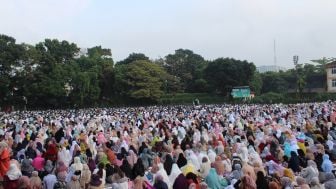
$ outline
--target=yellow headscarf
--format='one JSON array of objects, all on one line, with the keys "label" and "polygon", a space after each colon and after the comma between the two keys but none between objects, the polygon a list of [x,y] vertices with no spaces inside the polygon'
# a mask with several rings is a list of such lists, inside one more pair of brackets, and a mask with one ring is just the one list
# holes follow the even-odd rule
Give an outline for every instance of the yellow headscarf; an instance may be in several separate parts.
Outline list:
[{"label": "yellow headscarf", "polygon": [[286,168],[285,170],[284,168],[284,172],[283,176],[286,177],[290,178],[293,182],[295,178],[293,171],[290,169]]},{"label": "yellow headscarf", "polygon": [[306,148],[304,143],[302,142],[297,142],[297,144],[299,147],[304,153],[305,155],[306,153]]}]

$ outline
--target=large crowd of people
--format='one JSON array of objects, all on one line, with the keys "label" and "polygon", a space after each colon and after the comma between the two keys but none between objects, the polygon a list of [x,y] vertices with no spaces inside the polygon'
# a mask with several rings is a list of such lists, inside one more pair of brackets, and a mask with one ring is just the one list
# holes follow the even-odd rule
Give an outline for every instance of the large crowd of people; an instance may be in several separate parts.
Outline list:
[{"label": "large crowd of people", "polygon": [[291,189],[295,188],[306,189],[336,189],[336,181],[333,163],[336,159],[336,103],[329,101],[328,102],[284,105],[284,104],[254,105],[217,105],[117,108],[34,111],[17,111],[9,113],[0,112],[0,188],[9,189],[100,189],[104,188],[123,189],[278,189]]}]

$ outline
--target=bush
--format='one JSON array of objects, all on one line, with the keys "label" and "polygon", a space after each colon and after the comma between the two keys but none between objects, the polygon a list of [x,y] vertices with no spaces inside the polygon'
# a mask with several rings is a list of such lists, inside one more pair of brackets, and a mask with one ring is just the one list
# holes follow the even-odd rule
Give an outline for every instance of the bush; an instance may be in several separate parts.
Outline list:
[{"label": "bush", "polygon": [[257,96],[250,101],[250,103],[258,103],[262,104],[271,103],[282,103],[286,104],[299,103],[318,102],[320,102],[330,100],[336,100],[336,93],[304,93],[300,99],[300,96],[296,93],[283,93],[285,94],[280,93],[268,92],[270,93],[265,93],[259,96]]},{"label": "bush", "polygon": [[258,103],[262,104],[267,103],[279,103],[284,101],[284,95],[279,93],[269,92],[267,93],[265,93],[259,96],[257,96],[250,101],[253,103]]},{"label": "bush", "polygon": [[225,97],[214,94],[202,93],[177,93],[175,94],[166,94],[162,97],[160,98],[159,103],[159,104],[163,105],[167,105],[167,104],[171,105],[176,104],[192,104],[193,102],[196,98],[199,99],[200,103],[203,104],[213,104],[224,103],[226,99]]}]

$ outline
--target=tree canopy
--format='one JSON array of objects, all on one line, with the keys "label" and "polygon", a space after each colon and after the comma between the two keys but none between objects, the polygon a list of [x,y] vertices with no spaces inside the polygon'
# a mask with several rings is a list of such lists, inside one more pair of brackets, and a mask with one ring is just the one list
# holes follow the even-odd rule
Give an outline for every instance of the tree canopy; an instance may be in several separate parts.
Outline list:
[{"label": "tree canopy", "polygon": [[131,98],[138,99],[146,100],[155,102],[157,100],[163,95],[163,82],[167,76],[167,74],[163,68],[158,65],[151,62],[147,60],[137,60],[125,65],[121,65],[116,67],[116,86],[121,86],[118,87],[120,94],[126,95],[126,96]]},{"label": "tree canopy", "polygon": [[[202,72],[206,65],[206,62],[203,57],[199,55],[194,53],[193,51],[186,49],[177,49],[174,54],[170,54],[165,57],[164,63],[163,65],[169,74],[170,74],[177,77],[180,81],[182,85],[184,91],[189,92],[196,92],[197,86],[196,88],[197,82],[196,84],[197,80],[202,79]],[[197,83],[201,82],[203,81],[197,81],[199,82]]]},{"label": "tree canopy", "polygon": [[117,62],[117,64],[127,64],[137,61],[142,60],[149,61],[149,59],[145,54],[141,53],[131,53],[127,58],[121,61]]},{"label": "tree canopy", "polygon": [[231,58],[218,58],[217,60],[211,61],[205,69],[204,74],[205,72],[205,77],[210,86],[210,90],[224,94],[228,93],[233,87],[238,86],[246,86],[250,84],[252,80],[255,73],[256,68],[253,63],[249,63],[245,61],[236,60]]},{"label": "tree canopy", "polygon": [[286,71],[262,73],[258,73],[254,64],[248,61],[229,58],[219,58],[210,61],[205,59],[200,55],[188,49],[178,49],[173,53],[152,61],[144,53],[132,53],[124,59],[114,64],[111,49],[96,46],[86,49],[81,49],[74,43],[63,40],[53,39],[47,39],[34,45],[22,43],[17,44],[15,38],[5,35],[0,35],[0,107],[15,105],[21,106],[26,105],[32,108],[50,108],[83,107],[123,103],[124,104],[135,103],[140,104],[157,103],[164,94],[174,95],[178,93],[210,93],[225,96],[229,95],[232,87],[248,85],[257,95],[270,92],[284,93],[290,89],[302,91],[307,88],[325,86],[325,65],[330,59],[325,58],[314,60],[312,64],[300,64],[297,68]]}]

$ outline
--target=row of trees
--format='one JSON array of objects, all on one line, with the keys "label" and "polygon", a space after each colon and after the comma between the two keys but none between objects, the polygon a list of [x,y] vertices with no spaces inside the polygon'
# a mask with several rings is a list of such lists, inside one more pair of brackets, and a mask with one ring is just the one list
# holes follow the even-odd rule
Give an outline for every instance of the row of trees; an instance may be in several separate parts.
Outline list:
[{"label": "row of trees", "polygon": [[57,108],[79,106],[93,106],[107,102],[116,104],[129,102],[154,103],[165,93],[193,92],[206,92],[226,95],[232,86],[243,85],[253,85],[256,72],[255,64],[243,61],[228,58],[221,58],[211,61],[207,61],[201,56],[188,49],[179,49],[161,59],[151,60],[145,55],[140,53],[133,53],[120,62],[114,63],[110,49],[105,49],[100,46],[89,48],[86,54],[80,53],[79,47],[74,43],[63,41],[47,39],[34,45],[26,44],[18,44],[14,38],[6,35],[0,35],[0,106],[6,106],[16,104],[22,105],[27,104],[31,107],[53,107]]},{"label": "row of trees", "polygon": [[229,58],[220,58],[210,61],[188,49],[179,49],[163,58],[151,60],[145,55],[140,53],[133,53],[121,61],[114,63],[111,51],[100,46],[89,48],[86,53],[82,53],[76,44],[65,41],[46,39],[42,42],[32,45],[23,43],[19,45],[14,38],[6,35],[0,35],[0,106],[23,105],[27,104],[30,108],[49,108],[80,107],[113,104],[133,104],[156,103],[164,94],[187,93],[211,93],[226,96],[234,86],[240,86],[249,85],[256,94],[271,92],[283,92],[291,88],[299,88],[299,76],[303,78],[303,84],[318,85],[325,73],[318,66],[307,64],[286,72],[258,74],[256,68],[253,63]]},{"label": "row of trees", "polygon": [[270,92],[283,93],[293,92],[301,95],[305,92],[311,92],[315,90],[320,89],[320,91],[326,90],[327,85],[326,80],[326,70],[325,65],[330,62],[336,60],[333,58],[321,58],[323,59],[312,60],[312,63],[299,64],[294,68],[286,71],[274,72],[270,72],[259,74],[261,78],[262,82],[262,87],[260,91],[261,94]]}]

